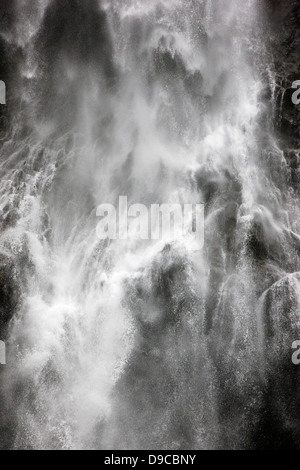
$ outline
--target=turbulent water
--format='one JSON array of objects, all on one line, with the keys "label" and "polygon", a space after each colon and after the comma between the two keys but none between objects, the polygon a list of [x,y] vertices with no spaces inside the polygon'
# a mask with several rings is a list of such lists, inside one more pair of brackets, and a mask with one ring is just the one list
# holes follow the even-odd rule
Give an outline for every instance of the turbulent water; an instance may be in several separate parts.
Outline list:
[{"label": "turbulent water", "polygon": [[[269,23],[270,7],[260,0],[2,0],[0,42],[2,79],[7,83],[7,107],[1,111],[0,204],[0,333],[7,346],[7,365],[1,369],[0,447],[18,449],[230,449],[282,447],[300,448],[299,409],[299,370],[291,361],[293,341],[300,340],[300,210],[295,167],[289,165],[276,126],[281,119],[278,103],[282,97],[268,40],[273,31]],[[170,243],[135,240],[129,226],[129,240],[100,241],[96,233],[98,204],[118,202],[119,196],[127,196],[129,203],[205,203],[205,242],[203,251],[191,251],[186,240]]]}]

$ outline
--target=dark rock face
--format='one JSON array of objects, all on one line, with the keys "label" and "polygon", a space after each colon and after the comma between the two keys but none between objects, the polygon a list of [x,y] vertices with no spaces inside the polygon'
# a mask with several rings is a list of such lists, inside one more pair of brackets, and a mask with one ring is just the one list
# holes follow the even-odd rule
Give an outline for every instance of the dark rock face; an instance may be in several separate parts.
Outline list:
[{"label": "dark rock face", "polygon": [[[203,423],[197,421],[198,412],[208,420],[209,408],[205,409],[205,404],[211,400],[207,386],[212,372],[204,368],[205,347],[199,357],[199,338],[201,334],[204,305],[199,300],[200,290],[192,275],[188,255],[179,255],[174,247],[167,245],[157,256],[149,270],[140,273],[140,278],[129,280],[127,287],[126,304],[135,313],[137,333],[135,346],[121,380],[115,389],[117,421],[112,428],[117,429],[117,436],[112,436],[109,429],[105,429],[106,437],[110,447],[115,438],[122,441],[123,448],[153,448],[168,449],[170,436],[175,445],[183,449],[198,445],[194,441],[197,430]],[[196,367],[197,373],[194,377],[192,370]],[[187,412],[187,402],[190,408]]]},{"label": "dark rock face", "polygon": [[[51,116],[64,118],[63,124],[71,125],[70,115],[76,116],[76,111],[78,107],[78,92],[85,86],[88,79],[87,69],[93,70],[98,81],[105,80],[111,87],[116,77],[116,72],[112,61],[113,51],[105,15],[100,9],[96,2],[90,1],[85,2],[65,0],[51,2],[46,11],[44,19],[36,38],[36,48],[40,56],[40,63],[44,64],[40,72],[43,78],[43,86],[39,89],[43,105],[47,118]],[[68,80],[68,72],[70,68],[75,70],[75,78]],[[63,77],[68,82],[66,87],[60,91]],[[89,24],[88,35],[85,28],[85,24]]]},{"label": "dark rock face", "polygon": [[8,256],[0,253],[0,335],[1,339],[4,339],[9,321],[12,318],[17,306],[20,299],[20,288],[18,284],[17,277],[17,270],[15,264],[12,259]]},{"label": "dark rock face", "polygon": [[[300,405],[299,385],[300,377],[300,370],[291,363],[292,343],[300,337],[300,274],[296,273],[283,277],[264,293],[260,300],[259,315],[261,330],[261,338],[263,345],[265,365],[264,375],[265,379],[264,405],[260,423],[255,434],[256,448],[278,448],[299,449],[300,444],[299,421],[297,424],[297,416]],[[300,80],[300,4],[298,0],[284,1],[267,1],[273,21],[270,48],[274,56],[273,69],[275,80],[275,128],[287,165],[286,181],[290,191],[298,197],[300,186],[300,160],[299,156],[300,140],[300,106],[292,103],[292,94],[296,91],[292,87],[294,81]],[[291,232],[287,240],[295,249],[288,249],[296,261],[299,251],[299,239]],[[292,264],[285,266],[286,272],[292,272]],[[294,266],[295,271],[300,268],[297,261]]]},{"label": "dark rock face", "polygon": [[294,81],[300,80],[300,3],[296,0],[287,1],[285,0],[279,1],[271,1],[267,2],[270,7],[272,19],[273,17],[270,46],[273,56],[273,62],[275,82],[275,126],[284,151],[284,155],[290,172],[289,180],[292,187],[298,192],[299,190],[299,151],[298,153],[300,134],[300,105],[295,105],[292,101],[292,95],[296,90],[292,88]]},{"label": "dark rock face", "polygon": [[290,356],[291,341],[300,334],[300,314],[299,310],[300,296],[300,274],[297,273],[286,276],[276,283],[263,295],[262,300],[263,303],[261,323],[263,327],[263,335],[267,342],[272,343],[276,338],[277,354],[281,356],[287,354]]},{"label": "dark rock face", "polygon": [[292,350],[292,345],[296,338],[300,338],[300,313],[299,309],[300,299],[300,273],[295,273],[285,277],[273,285],[261,298],[259,318],[261,337],[260,339],[263,353],[262,362],[262,374],[264,378],[264,394],[261,418],[255,434],[256,448],[300,449],[300,435],[298,414],[300,407],[300,370],[291,362]]}]

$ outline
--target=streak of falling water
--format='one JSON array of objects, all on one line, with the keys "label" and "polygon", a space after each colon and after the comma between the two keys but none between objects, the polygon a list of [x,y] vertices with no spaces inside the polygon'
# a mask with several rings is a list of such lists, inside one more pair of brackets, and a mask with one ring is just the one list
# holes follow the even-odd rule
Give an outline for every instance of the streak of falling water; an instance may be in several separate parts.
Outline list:
[{"label": "streak of falling water", "polygon": [[[10,47],[23,49],[18,66],[19,78],[15,101],[20,104],[2,143],[0,202],[3,225],[0,241],[2,258],[17,279],[18,297],[7,334],[10,365],[1,377],[4,403],[0,418],[7,437],[6,446],[40,449],[117,448],[159,448],[164,449],[244,447],[258,420],[263,399],[264,369],[260,348],[260,311],[255,306],[261,294],[292,267],[279,267],[272,257],[259,265],[245,247],[256,226],[270,241],[269,253],[286,233],[284,214],[279,212],[280,195],[262,157],[262,148],[271,148],[281,158],[275,140],[267,133],[268,109],[260,98],[263,87],[260,64],[264,56],[258,21],[260,2],[232,0],[123,0],[83,1],[39,0],[31,7],[20,0],[14,2],[14,28],[0,34]],[[205,202],[207,207],[206,240],[204,252],[190,253],[183,242],[167,246],[155,242],[121,241],[103,243],[96,238],[96,207],[102,203],[117,203],[119,195],[127,195],[130,203]]]}]

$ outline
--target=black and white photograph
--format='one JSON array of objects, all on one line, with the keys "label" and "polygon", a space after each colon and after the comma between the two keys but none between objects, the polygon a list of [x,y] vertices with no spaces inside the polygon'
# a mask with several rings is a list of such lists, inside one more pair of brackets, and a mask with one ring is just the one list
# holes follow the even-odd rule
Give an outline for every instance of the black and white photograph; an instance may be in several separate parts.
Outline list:
[{"label": "black and white photograph", "polygon": [[300,450],[300,0],[0,0],[0,450],[101,451],[100,464],[140,468],[155,465],[199,465],[200,451]]}]

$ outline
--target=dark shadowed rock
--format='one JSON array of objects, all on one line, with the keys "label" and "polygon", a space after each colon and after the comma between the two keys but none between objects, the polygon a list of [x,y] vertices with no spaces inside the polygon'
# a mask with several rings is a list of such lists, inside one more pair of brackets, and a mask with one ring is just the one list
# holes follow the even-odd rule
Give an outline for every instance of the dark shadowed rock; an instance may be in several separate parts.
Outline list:
[{"label": "dark shadowed rock", "polygon": [[7,326],[13,315],[18,304],[20,296],[20,288],[17,281],[17,272],[16,267],[12,259],[8,256],[0,252],[0,334],[3,339],[6,333]]},{"label": "dark shadowed rock", "polygon": [[261,298],[259,304],[259,325],[261,336],[260,340],[262,351],[262,375],[265,381],[264,398],[260,421],[254,437],[256,448],[297,449],[300,445],[299,417],[300,403],[300,368],[292,363],[292,355],[294,351],[291,347],[295,341],[300,339],[300,273],[295,273],[286,276],[272,286]]}]

